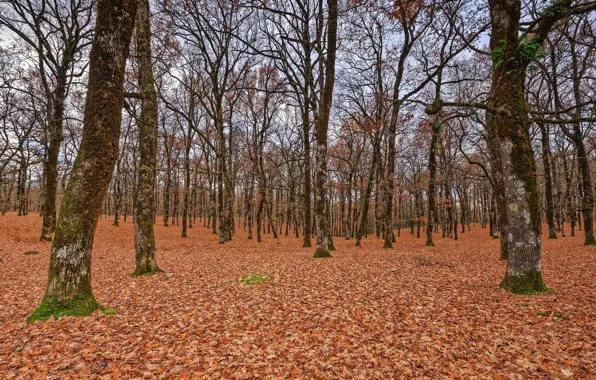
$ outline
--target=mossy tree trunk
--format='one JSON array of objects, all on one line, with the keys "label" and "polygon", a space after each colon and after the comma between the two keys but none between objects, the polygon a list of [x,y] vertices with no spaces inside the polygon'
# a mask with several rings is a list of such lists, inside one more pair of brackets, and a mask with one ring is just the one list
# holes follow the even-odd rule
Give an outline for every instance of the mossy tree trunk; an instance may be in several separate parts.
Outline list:
[{"label": "mossy tree trunk", "polygon": [[528,294],[548,290],[542,280],[540,259],[541,251],[541,223],[540,200],[536,176],[536,166],[529,131],[528,107],[525,98],[525,85],[526,67],[534,58],[538,49],[565,7],[559,1],[545,11],[542,19],[535,28],[532,37],[520,36],[521,1],[489,0],[492,29],[490,44],[493,62],[491,89],[489,94],[487,118],[488,137],[497,140],[492,142],[491,156],[495,185],[502,179],[503,192],[496,191],[497,196],[504,195],[506,206],[506,223],[500,226],[502,231],[506,236],[508,258],[506,275],[500,286],[511,292]]},{"label": "mossy tree trunk", "polygon": [[333,95],[333,91],[335,78],[335,66],[337,43],[338,9],[337,0],[327,0],[328,12],[327,39],[327,54],[325,62],[325,81],[321,97],[321,104],[318,116],[316,120],[316,135],[317,139],[316,160],[316,192],[315,222],[316,240],[316,248],[314,257],[318,258],[331,256],[329,251],[328,228],[326,213],[327,157],[328,127]]},{"label": "mossy tree trunk", "polygon": [[136,50],[138,66],[138,79],[141,101],[141,113],[139,121],[139,161],[138,178],[135,201],[135,211],[134,238],[136,255],[135,256],[136,267],[132,274],[134,276],[156,274],[159,270],[155,254],[154,220],[155,216],[155,185],[157,162],[157,139],[158,113],[157,98],[155,89],[151,56],[151,36],[149,4],[147,0],[138,0],[136,19]]},{"label": "mossy tree trunk", "polygon": [[29,322],[67,315],[85,316],[100,307],[93,295],[91,285],[91,254],[94,236],[104,196],[110,181],[118,155],[123,99],[123,87],[124,73],[137,6],[137,0],[103,0],[98,3],[95,34],[90,55],[89,77],[84,116],[84,125],[81,143],[63,199],[52,248],[46,293],[41,304],[28,319]]}]

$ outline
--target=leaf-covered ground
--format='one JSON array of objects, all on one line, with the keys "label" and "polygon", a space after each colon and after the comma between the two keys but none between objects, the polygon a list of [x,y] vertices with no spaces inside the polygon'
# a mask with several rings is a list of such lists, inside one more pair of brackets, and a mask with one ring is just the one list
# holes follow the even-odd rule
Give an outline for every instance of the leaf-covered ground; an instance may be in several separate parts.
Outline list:
[{"label": "leaf-covered ground", "polygon": [[[41,302],[47,278],[50,244],[37,242],[42,221],[38,216],[18,217],[13,214],[0,217],[0,378],[70,377],[323,378],[441,378],[477,375],[481,378],[589,378],[596,375],[596,248],[582,246],[582,236],[544,240],[542,265],[545,282],[555,293],[532,297],[511,295],[498,288],[506,263],[498,261],[498,242],[478,226],[461,235],[458,241],[436,237],[436,247],[429,248],[403,230],[394,250],[381,250],[381,241],[369,236],[362,248],[353,247],[353,240],[336,239],[337,250],[331,259],[312,259],[313,249],[301,249],[301,240],[290,237],[277,240],[266,234],[263,243],[248,241],[240,226],[233,242],[220,247],[214,234],[201,225],[192,227],[186,240],[179,237],[180,228],[156,226],[158,261],[167,274],[138,278],[127,276],[134,268],[133,230],[130,220],[116,228],[106,219],[100,221],[93,254],[93,287],[96,298],[102,304],[117,311],[115,315],[96,314],[86,318],[69,317],[26,325],[25,318]],[[43,254],[23,254],[35,250]]]}]

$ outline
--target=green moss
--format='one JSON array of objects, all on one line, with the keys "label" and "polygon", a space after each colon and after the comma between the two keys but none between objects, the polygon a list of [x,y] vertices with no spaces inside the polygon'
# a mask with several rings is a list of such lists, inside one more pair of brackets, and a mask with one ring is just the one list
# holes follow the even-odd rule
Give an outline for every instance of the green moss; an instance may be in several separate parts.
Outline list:
[{"label": "green moss", "polygon": [[105,309],[101,312],[103,312],[103,314],[108,315],[113,315],[117,314],[117,311],[114,309]]},{"label": "green moss", "polygon": [[393,245],[391,241],[389,239],[385,239],[384,245],[383,248],[386,249],[393,249]]},{"label": "green moss", "polygon": [[79,317],[91,315],[96,309],[105,310],[105,308],[97,302],[91,293],[77,295],[72,300],[59,301],[45,297],[40,306],[26,319],[27,323],[31,323],[39,320],[44,321],[53,316],[56,319],[63,316],[77,316]]},{"label": "green moss", "polygon": [[501,284],[502,288],[514,294],[527,295],[531,295],[540,294],[553,291],[544,284],[540,271],[532,270],[520,276],[512,276],[506,275]]},{"label": "green moss", "polygon": [[332,237],[329,238],[328,249],[330,251],[335,251],[336,249],[334,245],[334,243]]},{"label": "green moss", "polygon": [[557,319],[568,320],[568,315],[567,315],[563,313],[557,312],[553,312],[551,316],[553,319]]},{"label": "green moss", "polygon": [[326,258],[331,257],[331,255],[328,248],[324,247],[326,248],[318,248],[316,249],[314,254],[314,258]]},{"label": "green moss", "polygon": [[151,276],[155,275],[161,272],[163,271],[159,268],[155,269],[151,269],[149,270],[141,268],[137,268],[128,276],[132,277],[149,276]]},{"label": "green moss", "polygon": [[273,276],[271,274],[265,273],[263,274],[251,274],[239,279],[239,282],[243,283],[243,284],[248,286],[253,285],[259,283],[271,281],[273,280]]},{"label": "green moss", "polygon": [[[426,106],[425,109],[425,113],[430,116],[438,114],[442,109],[444,104],[443,100],[439,98],[436,98],[431,104]],[[433,124],[433,129],[437,131],[440,130],[444,123],[442,122],[437,122],[434,126]]]}]

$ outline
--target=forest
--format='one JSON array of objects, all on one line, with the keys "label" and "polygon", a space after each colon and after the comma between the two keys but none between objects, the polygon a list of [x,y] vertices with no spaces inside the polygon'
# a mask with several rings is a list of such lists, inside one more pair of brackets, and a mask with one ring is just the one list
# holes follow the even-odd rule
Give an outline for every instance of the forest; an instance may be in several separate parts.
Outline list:
[{"label": "forest", "polygon": [[490,378],[590,378],[596,375],[596,242],[594,231],[596,153],[596,0],[0,0],[0,377],[5,378]]}]

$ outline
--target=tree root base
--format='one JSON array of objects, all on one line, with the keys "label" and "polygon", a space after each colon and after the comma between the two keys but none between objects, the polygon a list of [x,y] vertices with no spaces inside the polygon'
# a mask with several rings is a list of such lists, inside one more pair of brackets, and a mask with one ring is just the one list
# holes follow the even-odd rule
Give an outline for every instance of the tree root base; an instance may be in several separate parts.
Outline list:
[{"label": "tree root base", "polygon": [[322,248],[317,248],[315,251],[314,258],[327,258],[332,257],[328,249]]},{"label": "tree root base", "polygon": [[164,272],[162,269],[158,268],[153,269],[143,268],[137,268],[128,276],[132,277],[149,276],[157,275],[156,274]]},{"label": "tree root base", "polygon": [[95,310],[106,310],[106,308],[98,303],[92,294],[87,294],[83,295],[76,295],[73,299],[62,301],[58,301],[54,299],[48,299],[46,296],[38,308],[26,319],[27,323],[31,323],[35,321],[44,321],[53,316],[56,320],[57,319],[63,316],[73,316],[82,317],[91,315]]},{"label": "tree root base", "polygon": [[514,294],[527,295],[531,295],[540,294],[553,291],[544,284],[542,279],[541,272],[534,270],[519,276],[512,276],[506,275],[501,284],[500,287]]}]

